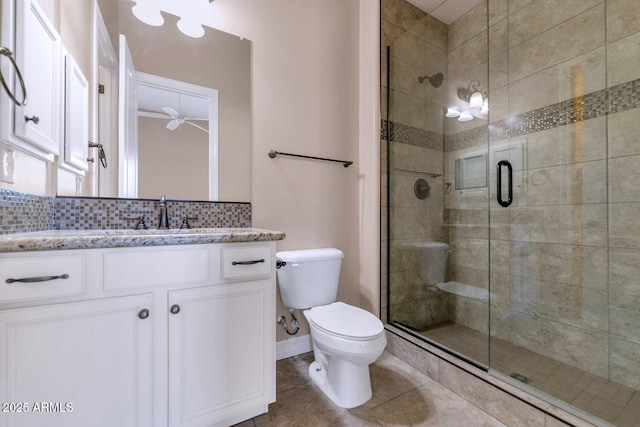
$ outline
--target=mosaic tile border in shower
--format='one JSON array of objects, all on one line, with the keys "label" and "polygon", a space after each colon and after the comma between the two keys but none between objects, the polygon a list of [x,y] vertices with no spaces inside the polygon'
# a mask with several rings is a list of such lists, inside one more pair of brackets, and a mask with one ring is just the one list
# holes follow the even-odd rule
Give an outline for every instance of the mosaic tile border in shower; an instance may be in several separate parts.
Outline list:
[{"label": "mosaic tile border in shower", "polygon": [[484,144],[487,144],[489,131],[486,125],[481,126],[451,135],[446,135],[445,138],[444,151],[449,152],[456,151]]},{"label": "mosaic tile border in shower", "polygon": [[577,97],[489,124],[488,128],[490,140],[495,141],[525,135],[579,122],[640,107],[640,78],[628,82]]},{"label": "mosaic tile border in shower", "polygon": [[[587,94],[494,122],[452,135],[444,135],[444,151],[450,152],[485,144],[489,138],[494,141],[521,136],[583,121],[640,107],[640,78],[611,87]],[[421,134],[421,130],[396,123],[390,122],[391,140],[396,142],[433,148],[433,143],[422,141],[441,141],[442,136],[434,133],[428,136]],[[382,120],[381,138],[386,139],[386,121]],[[410,127],[409,131],[403,130]]]},{"label": "mosaic tile border in shower", "polygon": [[[60,230],[119,229],[132,229],[138,217],[144,217],[146,225],[150,228],[157,228],[159,213],[158,201],[145,199],[90,198],[74,197],[57,197],[55,201],[55,212],[54,229]],[[179,228],[185,217],[196,218],[188,220],[193,228],[216,228],[221,227],[240,228],[251,227],[251,203],[224,202],[189,201],[166,200],[170,224],[170,228]]]},{"label": "mosaic tile border in shower", "polygon": [[0,235],[27,232],[32,232],[49,230],[53,228],[54,211],[55,207],[53,198],[18,192],[0,188]]},{"label": "mosaic tile border in shower", "polygon": [[[390,141],[407,144],[440,151],[443,151],[443,135],[435,132],[417,128],[392,121],[390,121],[389,125]],[[381,122],[381,139],[387,140],[387,120],[383,119]]]}]

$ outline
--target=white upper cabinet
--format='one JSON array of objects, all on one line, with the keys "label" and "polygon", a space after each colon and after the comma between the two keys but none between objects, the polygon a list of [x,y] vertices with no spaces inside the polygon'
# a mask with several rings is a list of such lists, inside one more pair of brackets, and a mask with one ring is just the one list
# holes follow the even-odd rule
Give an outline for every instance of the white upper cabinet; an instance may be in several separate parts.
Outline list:
[{"label": "white upper cabinet", "polygon": [[61,148],[64,152],[64,160],[63,165],[79,170],[82,175],[89,168],[87,163],[88,153],[89,127],[89,85],[87,80],[77,64],[71,54],[67,53],[65,57],[65,119],[64,144]]},{"label": "white upper cabinet", "polygon": [[61,38],[43,11],[35,0],[16,0],[15,53],[17,64],[23,75],[27,91],[28,102],[26,106],[14,106],[14,130],[15,136],[29,142],[45,152],[55,155],[59,154],[59,142],[61,137],[62,111],[61,93],[62,81],[61,71],[62,49]]},{"label": "white upper cabinet", "polygon": [[[11,50],[26,89],[26,105],[15,105],[7,94],[0,92],[0,140],[42,159],[52,161],[58,160],[58,165],[78,175],[84,175],[88,168],[88,144],[90,137],[90,120],[91,104],[90,83],[78,64],[86,53],[73,42],[75,35],[72,30],[67,38],[74,47],[75,59],[67,50],[58,31],[52,22],[55,18],[49,17],[36,0],[4,0],[0,2],[2,20],[0,44]],[[9,86],[21,101],[22,92],[19,76],[10,61],[1,61],[2,73]]]}]

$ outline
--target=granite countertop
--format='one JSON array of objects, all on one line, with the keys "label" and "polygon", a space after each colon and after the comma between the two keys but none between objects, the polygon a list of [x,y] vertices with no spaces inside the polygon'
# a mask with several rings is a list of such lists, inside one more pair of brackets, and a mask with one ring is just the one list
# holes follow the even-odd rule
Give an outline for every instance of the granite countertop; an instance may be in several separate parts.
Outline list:
[{"label": "granite countertop", "polygon": [[106,248],[149,246],[240,242],[270,241],[285,239],[284,232],[252,228],[200,228],[198,229],[143,230],[71,230],[59,231],[55,230],[36,232],[0,235],[0,252],[14,252],[56,250]]}]

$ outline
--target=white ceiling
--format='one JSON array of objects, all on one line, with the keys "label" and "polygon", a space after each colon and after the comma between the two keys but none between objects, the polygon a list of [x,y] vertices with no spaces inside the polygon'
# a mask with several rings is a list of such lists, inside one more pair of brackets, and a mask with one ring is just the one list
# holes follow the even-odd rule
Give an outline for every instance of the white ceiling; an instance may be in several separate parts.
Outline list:
[{"label": "white ceiling", "polygon": [[406,0],[410,3],[432,16],[446,24],[449,25],[477,5],[481,0]]},{"label": "white ceiling", "polygon": [[166,88],[154,87],[141,84],[138,87],[137,97],[139,110],[163,113],[162,107],[170,107],[177,111],[183,116],[205,119],[209,117],[209,100],[206,98],[175,91]]}]

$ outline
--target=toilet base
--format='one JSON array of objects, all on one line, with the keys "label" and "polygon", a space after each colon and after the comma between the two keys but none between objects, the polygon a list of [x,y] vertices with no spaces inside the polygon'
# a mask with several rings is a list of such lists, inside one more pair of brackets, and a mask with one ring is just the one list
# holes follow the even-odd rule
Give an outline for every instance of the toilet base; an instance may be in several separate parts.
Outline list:
[{"label": "toilet base", "polygon": [[372,393],[369,369],[368,365],[359,366],[347,361],[333,357],[330,362],[323,367],[318,361],[312,362],[309,368],[309,375],[314,382],[323,392],[328,397],[339,407],[348,409],[359,406],[371,399]]}]

